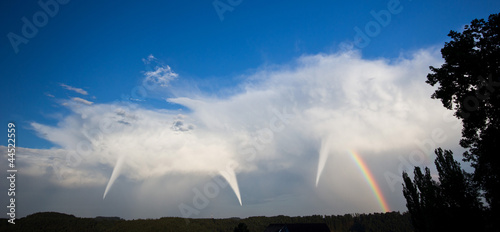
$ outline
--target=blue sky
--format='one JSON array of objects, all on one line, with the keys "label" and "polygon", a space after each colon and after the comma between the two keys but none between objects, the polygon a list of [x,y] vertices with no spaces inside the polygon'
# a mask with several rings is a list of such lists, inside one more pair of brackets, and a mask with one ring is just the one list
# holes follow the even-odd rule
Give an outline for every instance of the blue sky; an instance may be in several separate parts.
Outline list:
[{"label": "blue sky", "polygon": [[[2,115],[2,121],[15,120],[22,125],[29,121],[40,120],[49,123],[53,122],[48,115],[58,111],[44,94],[70,94],[61,90],[58,85],[62,83],[83,88],[96,97],[95,102],[108,102],[118,100],[122,94],[130,94],[131,89],[137,84],[145,67],[141,59],[153,54],[185,78],[196,80],[202,89],[216,93],[225,87],[237,85],[241,81],[238,76],[264,65],[286,64],[305,54],[338,52],[340,44],[353,41],[356,34],[354,27],[364,28],[367,23],[375,20],[369,11],[387,10],[388,1],[352,1],[348,2],[320,1],[306,4],[298,1],[289,1],[285,4],[273,1],[244,1],[232,11],[224,11],[222,22],[211,2],[172,2],[152,1],[147,3],[130,1],[117,3],[113,2],[105,3],[71,1],[66,5],[61,5],[56,15],[26,44],[19,44],[19,54],[16,53],[5,35],[0,48],[3,55],[1,75],[5,81],[2,99],[8,111]],[[392,16],[389,24],[361,51],[365,58],[385,57],[390,59],[398,57],[403,52],[431,46],[441,46],[447,39],[446,34],[452,29],[458,30],[475,18],[485,18],[499,8],[500,4],[493,1],[439,1],[404,1],[400,2],[402,12]],[[21,35],[22,17],[30,18],[42,8],[37,3],[5,2],[3,6],[2,23],[1,30],[6,35],[9,31]],[[28,147],[50,146],[26,130],[23,139]],[[169,107],[158,103],[157,107]]]},{"label": "blue sky", "polygon": [[[221,1],[123,1],[119,2],[71,1],[65,4],[57,3],[58,8],[28,41],[14,46],[9,39],[9,32],[22,37],[23,16],[33,23],[33,16],[44,10],[36,1],[3,1],[0,5],[0,31],[3,36],[0,45],[0,75],[3,81],[1,94],[1,123],[15,122],[17,127],[17,147],[30,148],[26,156],[49,156],[54,149],[70,151],[81,136],[76,132],[95,125],[85,119],[114,112],[131,121],[121,121],[133,125],[136,118],[155,120],[164,116],[175,122],[175,131],[203,130],[199,134],[192,132],[197,139],[192,152],[209,149],[206,136],[228,141],[216,127],[217,123],[245,139],[265,124],[273,114],[253,115],[257,111],[277,107],[297,107],[299,118],[325,119],[315,109],[335,109],[346,112],[363,104],[356,100],[365,90],[367,95],[381,93],[377,88],[359,89],[357,85],[370,86],[362,74],[351,78],[364,81],[350,83],[347,76],[336,76],[324,81],[308,90],[301,75],[309,75],[313,84],[316,71],[327,76],[345,67],[359,67],[344,72],[355,73],[362,71],[384,73],[406,69],[422,75],[409,78],[402,70],[400,76],[383,80],[378,84],[394,84],[412,106],[439,110],[439,103],[422,99],[413,83],[424,83],[427,65],[439,65],[439,50],[447,40],[449,30],[459,30],[476,18],[486,18],[500,9],[499,1],[313,1]],[[273,151],[257,152],[264,157],[245,168],[234,170],[238,179],[249,180],[246,188],[240,180],[241,198],[254,199],[256,204],[245,210],[233,208],[232,195],[211,205],[224,216],[256,214],[263,215],[279,213],[271,210],[276,204],[262,199],[280,199],[284,202],[307,198],[312,194],[322,199],[328,194],[349,195],[335,188],[320,189],[313,193],[305,192],[292,196],[279,192],[251,193],[252,176],[263,176],[272,168],[261,166],[265,162],[283,162],[274,174],[284,178],[295,176],[307,184],[311,173],[312,184],[322,173],[328,151],[325,144],[336,144],[338,133],[312,127],[311,132],[319,138],[300,143],[305,153],[313,153],[313,171],[293,172],[281,167],[296,167],[284,161],[292,159],[280,153],[280,145],[301,138],[276,135],[271,143]],[[425,139],[429,131],[418,131],[408,136],[409,145],[390,149],[377,143],[372,151],[360,145],[356,148],[367,152],[394,154],[388,163],[378,156],[367,156],[373,163],[374,172],[383,183],[385,170],[398,170],[397,152],[407,154],[416,146],[409,143]],[[71,208],[37,204],[24,195],[35,206],[23,208],[25,214],[51,209],[87,216],[100,213],[119,214],[118,199],[126,201],[128,196],[115,197],[107,211],[98,207],[79,211],[79,204]],[[376,211],[376,207],[343,205],[333,209],[314,209],[322,203],[303,201],[313,206],[302,212],[293,207],[283,214],[366,212]],[[58,184],[50,181],[63,197],[80,188],[102,195],[106,183],[99,180],[75,187],[75,183]],[[120,157],[111,156],[107,161],[89,158],[92,168],[80,164],[82,176],[96,166],[103,165],[103,174],[108,180]],[[125,165],[115,187],[127,190],[125,183],[144,180],[142,175],[134,175],[133,164],[129,170]],[[213,169],[173,169],[161,173],[157,178],[172,175],[179,179],[179,173],[211,172]],[[179,215],[178,209],[166,212],[162,211],[121,215],[127,217]],[[423,124],[440,125],[441,121],[418,121],[432,116],[424,115],[411,121],[401,121],[401,125],[416,126]],[[367,46],[355,46],[356,28],[371,35]],[[389,12],[391,8],[399,9],[382,23],[372,13]],[[147,80],[148,72],[156,88],[137,95]],[[294,105],[271,93],[284,94],[293,91]],[[201,177],[184,186],[191,194],[190,186],[202,186],[207,181]],[[241,103],[254,106],[247,114],[255,116],[251,120],[242,113]],[[397,197],[391,203],[395,210],[404,210],[404,203]],[[288,135],[298,132],[297,125],[309,125],[300,120],[289,127]],[[386,186],[388,198],[403,194]],[[213,3],[231,8],[231,11],[218,12]],[[297,99],[308,91],[312,99],[308,102]],[[174,208],[185,200],[172,195]],[[333,88],[311,93],[328,83]],[[126,140],[122,135],[116,135],[115,143]],[[360,140],[359,144],[370,144],[375,139]],[[1,145],[7,145],[6,135],[2,135]],[[457,137],[457,131],[452,130],[448,138]],[[450,146],[458,147],[455,140],[448,140]],[[399,130],[387,131],[388,138]],[[34,190],[39,195],[47,194],[44,190]],[[369,109],[383,109],[370,103]],[[220,160],[234,160],[230,154]],[[358,95],[342,95],[341,90]],[[342,96],[328,96],[330,91]],[[226,118],[226,123],[212,120]],[[352,129],[362,133],[376,132]],[[209,215],[206,211],[194,216]],[[336,69],[328,71],[329,63]],[[347,122],[355,126],[362,122]],[[349,101],[343,108],[335,108]],[[344,55],[349,62],[343,64]],[[338,163],[348,161],[339,158]],[[388,99],[382,94],[379,99]],[[333,112],[328,117],[339,115]],[[338,128],[333,121],[332,128]]]}]

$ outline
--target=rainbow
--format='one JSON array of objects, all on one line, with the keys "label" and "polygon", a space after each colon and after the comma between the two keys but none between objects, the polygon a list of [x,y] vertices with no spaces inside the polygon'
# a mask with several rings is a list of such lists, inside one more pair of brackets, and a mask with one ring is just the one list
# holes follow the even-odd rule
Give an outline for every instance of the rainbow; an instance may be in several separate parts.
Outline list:
[{"label": "rainbow", "polygon": [[370,186],[381,208],[384,212],[389,212],[390,210],[388,204],[381,191],[373,175],[366,164],[360,157],[356,152],[352,150],[348,152],[351,154],[351,157],[358,167],[363,174],[363,175]]}]

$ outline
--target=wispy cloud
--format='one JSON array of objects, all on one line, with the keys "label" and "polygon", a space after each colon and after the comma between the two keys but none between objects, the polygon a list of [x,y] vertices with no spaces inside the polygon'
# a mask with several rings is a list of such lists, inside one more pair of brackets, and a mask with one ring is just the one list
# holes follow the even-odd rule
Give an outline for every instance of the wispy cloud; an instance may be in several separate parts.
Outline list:
[{"label": "wispy cloud", "polygon": [[147,58],[143,58],[142,61],[147,64],[148,63],[153,62],[151,61],[155,61],[158,59],[153,56],[155,55],[149,54]]},{"label": "wispy cloud", "polygon": [[148,69],[144,74],[145,78],[143,82],[144,86],[148,87],[151,89],[157,86],[164,87],[169,86],[169,83],[178,77],[177,73],[173,72],[170,66],[159,63],[157,59],[151,54],[146,58],[142,58],[143,62],[147,65]]},{"label": "wispy cloud", "polygon": [[74,97],[70,99],[75,102],[80,103],[87,105],[91,105],[94,103],[92,102],[78,97]]},{"label": "wispy cloud", "polygon": [[[97,167],[107,167],[108,174],[122,156],[121,174],[128,180],[144,181],[143,193],[155,192],[159,187],[147,183],[150,178],[168,180],[168,176],[214,174],[227,169],[228,164],[235,163],[236,176],[259,176],[269,180],[268,176],[297,176],[292,182],[278,182],[259,189],[248,187],[259,185],[263,180],[248,178],[239,183],[242,194],[255,202],[265,204],[256,196],[278,197],[271,195],[285,188],[294,188],[300,192],[306,186],[313,188],[318,180],[320,196],[334,196],[346,203],[343,207],[363,207],[367,210],[378,210],[377,202],[366,198],[363,193],[369,191],[368,186],[351,184],[364,181],[349,157],[348,151],[353,149],[370,158],[365,160],[375,174],[382,175],[384,170],[398,170],[398,152],[407,153],[416,147],[415,142],[427,139],[435,128],[442,128],[447,139],[442,145],[455,146],[460,136],[460,130],[443,127],[443,115],[446,111],[439,102],[429,99],[433,89],[424,83],[429,65],[439,65],[441,61],[438,51],[424,50],[411,54],[409,58],[389,61],[382,59],[366,60],[353,50],[340,53],[303,56],[292,65],[270,70],[263,69],[248,77],[248,82],[237,88],[242,90],[231,96],[222,98],[200,95],[193,97],[188,90],[179,90],[176,97],[168,98],[169,102],[180,104],[190,109],[189,113],[159,109],[147,109],[135,104],[125,105],[121,103],[93,104],[83,99],[76,100],[86,105],[77,107],[68,105],[72,112],[55,126],[32,123],[32,127],[42,137],[71,154],[81,154],[81,165],[73,167],[83,173],[93,173]],[[327,205],[338,201],[324,200]],[[170,201],[181,201],[181,196]],[[80,178],[91,178],[88,174]]]},{"label": "wispy cloud", "polygon": [[80,94],[84,95],[88,95],[88,92],[80,88],[73,87],[62,83],[61,85],[60,83],[60,86],[68,90],[73,91]]}]

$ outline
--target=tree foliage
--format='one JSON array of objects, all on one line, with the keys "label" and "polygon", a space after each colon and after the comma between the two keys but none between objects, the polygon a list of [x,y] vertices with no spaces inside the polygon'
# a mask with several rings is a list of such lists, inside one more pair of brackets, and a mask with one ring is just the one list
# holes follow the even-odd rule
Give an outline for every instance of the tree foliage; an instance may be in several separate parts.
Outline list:
[{"label": "tree foliage", "polygon": [[439,182],[433,180],[429,168],[425,167],[425,173],[422,173],[420,167],[415,167],[414,172],[414,180],[412,181],[407,173],[403,171],[403,193],[407,201],[407,207],[411,216],[412,222],[416,231],[450,231],[454,230],[463,231],[480,231],[484,230],[482,220],[482,207],[477,186],[473,183],[471,175],[463,170],[458,162],[454,160],[452,151],[437,148],[435,152],[437,156],[435,163],[439,176]]},{"label": "tree foliage", "polygon": [[[449,35],[452,40],[446,43],[441,52],[445,62],[440,68],[430,66],[431,72],[427,77],[427,83],[433,86],[438,85],[437,89],[431,97],[440,100],[445,108],[455,111],[454,115],[463,122],[461,145],[466,150],[463,161],[470,162],[475,172],[470,174],[461,169],[459,163],[454,160],[451,151],[436,150],[437,157],[435,163],[439,176],[439,182],[434,181],[427,167],[424,174],[417,166],[414,171],[414,178],[413,183],[407,173],[403,173],[404,185],[403,193],[407,201],[407,206],[412,216],[412,223],[417,231],[458,230],[490,230],[499,227],[498,218],[500,218],[500,157],[498,153],[500,147],[500,46],[500,19],[499,14],[491,14],[487,21],[475,19],[460,32],[451,31]],[[480,200],[482,196],[488,204],[484,208]]]},{"label": "tree foliage", "polygon": [[464,160],[469,161],[474,169],[474,181],[481,186],[486,200],[493,213],[499,216],[500,204],[500,158],[498,152],[500,148],[500,74],[500,19],[499,14],[493,14],[489,16],[488,21],[475,19],[461,32],[450,31],[449,35],[453,40],[446,43],[441,52],[445,62],[440,68],[431,67],[431,72],[427,77],[427,83],[433,86],[437,84],[439,85],[432,98],[439,99],[447,109],[455,110],[455,116],[463,121],[462,138],[459,145],[469,150],[464,153]]}]

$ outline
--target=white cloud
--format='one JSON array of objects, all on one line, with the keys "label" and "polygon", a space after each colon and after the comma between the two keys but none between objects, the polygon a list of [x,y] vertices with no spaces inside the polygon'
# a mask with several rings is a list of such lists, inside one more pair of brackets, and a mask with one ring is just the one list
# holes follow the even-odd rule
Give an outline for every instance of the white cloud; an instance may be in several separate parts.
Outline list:
[{"label": "white cloud", "polygon": [[151,53],[147,58],[143,58],[142,61],[146,64],[147,64],[153,61],[157,60]]},{"label": "white cloud", "polygon": [[170,82],[177,78],[178,74],[172,71],[171,66],[161,64],[151,53],[145,60],[143,57],[142,61],[147,65],[147,70],[144,74],[143,86],[149,90],[154,90],[157,86],[164,87],[169,86]]},{"label": "white cloud", "polygon": [[74,97],[70,99],[74,101],[74,102],[81,103],[87,105],[91,105],[94,103],[92,102],[78,97]]},{"label": "white cloud", "polygon": [[68,90],[73,91],[80,94],[84,95],[88,95],[88,92],[80,88],[73,87],[65,84],[60,84],[60,86]]},{"label": "white cloud", "polygon": [[[357,52],[349,51],[344,53],[303,56],[293,64],[280,69],[262,70],[248,77],[249,81],[241,86],[242,91],[230,97],[220,98],[199,96],[192,98],[188,92],[177,91],[178,96],[167,100],[191,108],[190,113],[157,109],[145,109],[135,104],[126,105],[117,103],[76,106],[68,105],[73,113],[62,120],[55,127],[32,122],[33,128],[44,138],[58,145],[61,150],[80,155],[83,161],[73,168],[81,172],[80,178],[95,178],[83,173],[93,173],[96,167],[107,167],[107,177],[112,174],[108,171],[123,157],[122,175],[130,180],[147,182],[151,178],[167,178],[172,175],[214,174],[227,169],[228,164],[235,164],[236,175],[272,175],[285,171],[302,176],[301,184],[312,188],[318,180],[320,196],[333,195],[351,200],[356,207],[377,211],[377,203],[366,195],[366,184],[348,156],[349,149],[359,151],[378,177],[383,181],[384,170],[398,174],[398,160],[401,155],[406,156],[413,150],[418,149],[421,142],[429,139],[436,128],[442,129],[446,139],[434,143],[438,146],[456,146],[460,135],[459,128],[451,128],[457,121],[453,119],[442,120],[446,111],[438,101],[430,99],[433,88],[424,83],[429,65],[439,65],[441,61],[436,50],[421,50],[412,54],[410,58],[390,61],[381,59],[371,60],[362,59]],[[275,187],[242,191],[242,195],[262,194],[257,191],[270,191],[286,184],[278,181]],[[157,78],[166,75],[168,80],[173,73],[169,66],[166,72],[158,69],[147,75]],[[257,185],[259,180],[247,180],[239,185],[241,189]],[[386,183],[379,183],[386,192],[388,188]],[[47,152],[40,150],[45,160]],[[151,55],[146,61],[155,59]]]},{"label": "white cloud", "polygon": [[[83,163],[77,167],[76,166],[66,165],[76,156],[76,152],[69,149],[58,149],[54,148],[50,149],[32,149],[19,147],[15,149],[17,158],[16,165],[19,170],[22,171],[22,175],[34,176],[46,179],[51,183],[71,188],[101,185],[105,184],[109,178],[107,173],[99,169],[95,164]],[[7,150],[3,145],[1,151],[0,156],[7,158]]]},{"label": "white cloud", "polygon": [[149,71],[145,72],[145,83],[150,82],[151,84],[158,85],[162,87],[164,87],[168,86],[171,81],[178,77],[178,74],[174,73],[169,66],[160,67],[156,66],[153,71]]}]

